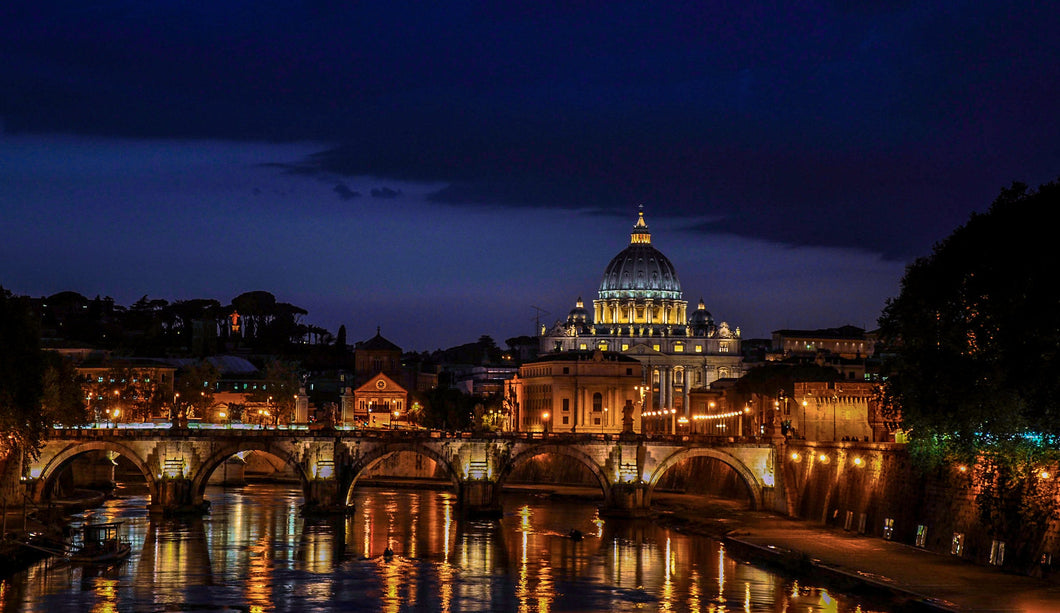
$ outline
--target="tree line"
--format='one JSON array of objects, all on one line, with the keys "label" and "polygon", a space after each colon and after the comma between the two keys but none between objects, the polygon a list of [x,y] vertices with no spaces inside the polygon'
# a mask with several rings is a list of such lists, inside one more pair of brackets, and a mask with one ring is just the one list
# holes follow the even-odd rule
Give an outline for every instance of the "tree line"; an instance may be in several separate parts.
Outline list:
[{"label": "tree line", "polygon": [[[230,342],[260,352],[282,352],[302,343],[330,345],[337,340],[327,329],[303,322],[308,311],[302,307],[277,300],[273,294],[261,290],[242,293],[225,304],[211,297],[172,301],[144,296],[128,307],[117,304],[111,297],[88,298],[76,292],[66,291],[29,302],[39,318],[43,336],[92,344],[98,347],[117,350],[133,355],[159,355],[178,350],[195,355],[211,355]],[[233,323],[233,314],[238,314],[238,319]]]}]

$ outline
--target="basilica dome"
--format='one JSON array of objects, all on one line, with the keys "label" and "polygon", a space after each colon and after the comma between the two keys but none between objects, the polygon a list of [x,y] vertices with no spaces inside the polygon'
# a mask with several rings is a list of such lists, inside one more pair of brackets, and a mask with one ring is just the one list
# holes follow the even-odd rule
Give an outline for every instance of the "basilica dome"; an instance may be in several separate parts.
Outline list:
[{"label": "basilica dome", "polygon": [[584,307],[584,303],[581,297],[579,296],[575,307],[569,311],[567,321],[568,324],[586,324],[589,320],[589,316],[587,311]]},{"label": "basilica dome", "polygon": [[599,289],[599,300],[632,298],[639,299],[646,298],[680,300],[682,295],[681,287],[676,271],[668,258],[651,245],[650,233],[641,211],[632,233],[630,245],[612,259],[605,270]]}]

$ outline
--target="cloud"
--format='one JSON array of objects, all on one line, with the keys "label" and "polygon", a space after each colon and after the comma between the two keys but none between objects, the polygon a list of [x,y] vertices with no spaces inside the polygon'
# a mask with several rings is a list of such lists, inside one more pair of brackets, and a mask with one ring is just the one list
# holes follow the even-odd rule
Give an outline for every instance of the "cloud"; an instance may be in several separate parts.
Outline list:
[{"label": "cloud", "polygon": [[339,195],[342,200],[349,200],[357,198],[361,196],[359,192],[351,190],[346,184],[341,183],[334,186],[333,191]]},{"label": "cloud", "polygon": [[395,190],[385,186],[380,188],[374,188],[369,191],[372,198],[392,199],[397,197],[401,194],[401,190]]}]

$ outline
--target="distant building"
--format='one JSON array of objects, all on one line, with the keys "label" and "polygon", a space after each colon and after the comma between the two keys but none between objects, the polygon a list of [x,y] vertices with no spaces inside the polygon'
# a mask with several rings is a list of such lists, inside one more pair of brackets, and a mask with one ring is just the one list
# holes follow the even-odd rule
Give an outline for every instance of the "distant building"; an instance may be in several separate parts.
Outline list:
[{"label": "distant building", "polygon": [[641,211],[633,228],[629,245],[612,259],[606,268],[590,313],[580,297],[564,321],[540,330],[540,356],[552,353],[593,351],[616,352],[635,359],[643,365],[644,383],[649,389],[645,411],[674,411],[673,415],[687,419],[690,415],[690,393],[694,388],[708,386],[716,380],[741,377],[743,373],[739,328],[732,328],[725,322],[716,323],[702,300],[690,315],[675,268],[667,258],[652,245],[650,232]]},{"label": "distant building", "polygon": [[174,375],[177,368],[160,360],[141,358],[124,358],[120,359],[88,359],[74,365],[85,396],[89,417],[98,421],[144,421],[166,417],[168,409],[174,398]]},{"label": "distant building", "polygon": [[875,335],[866,333],[864,329],[850,325],[834,328],[807,330],[798,330],[786,329],[774,331],[772,335],[772,359],[778,360],[793,356],[814,356],[823,352],[848,360],[863,359],[873,355],[875,351]]},{"label": "distant building", "polygon": [[351,403],[343,402],[342,423],[361,427],[378,428],[392,427],[400,422],[407,422],[408,398],[408,391],[381,371],[353,391],[352,412],[348,412]]},{"label": "distant building", "polygon": [[508,403],[514,429],[520,431],[578,432],[585,433],[617,433],[623,431],[623,409],[628,406],[632,416],[634,431],[641,432],[641,420],[643,371],[643,365],[635,358],[616,352],[606,352],[598,350],[570,351],[548,354],[521,366],[518,374],[508,385]]},{"label": "distant building", "polygon": [[404,379],[401,363],[401,348],[381,335],[379,328],[377,328],[377,334],[372,338],[357,344],[354,351],[354,385],[359,386],[382,372],[392,379]]},{"label": "distant building", "polygon": [[353,385],[344,388],[340,400],[340,423],[358,427],[392,427],[398,422],[407,423],[410,403],[410,391],[425,391],[437,386],[437,375],[420,372],[418,368],[405,368],[401,362],[402,349],[381,335],[377,327],[377,335],[356,345],[354,351],[354,371],[351,378]]},{"label": "distant building", "polygon": [[456,378],[454,387],[466,394],[481,396],[503,393],[505,389],[505,384],[517,374],[518,368],[514,366],[473,366],[460,373]]}]

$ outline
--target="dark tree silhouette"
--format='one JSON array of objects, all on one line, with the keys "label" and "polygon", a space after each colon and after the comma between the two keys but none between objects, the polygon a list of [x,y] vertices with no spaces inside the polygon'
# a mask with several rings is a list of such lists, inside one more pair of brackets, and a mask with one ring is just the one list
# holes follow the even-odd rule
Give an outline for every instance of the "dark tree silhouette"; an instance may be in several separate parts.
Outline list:
[{"label": "dark tree silhouette", "polygon": [[1047,221],[1060,207],[1060,186],[1051,182],[1032,192],[1020,183],[1004,190],[986,213],[976,215],[933,249],[933,253],[910,264],[902,281],[900,296],[889,301],[880,320],[882,338],[894,348],[894,357],[886,363],[885,397],[901,411],[902,422],[921,440],[942,437],[964,449],[975,449],[981,444],[1040,435],[1055,439],[1060,431],[1060,286],[1057,282],[1060,254],[1055,247],[1055,227]]}]

